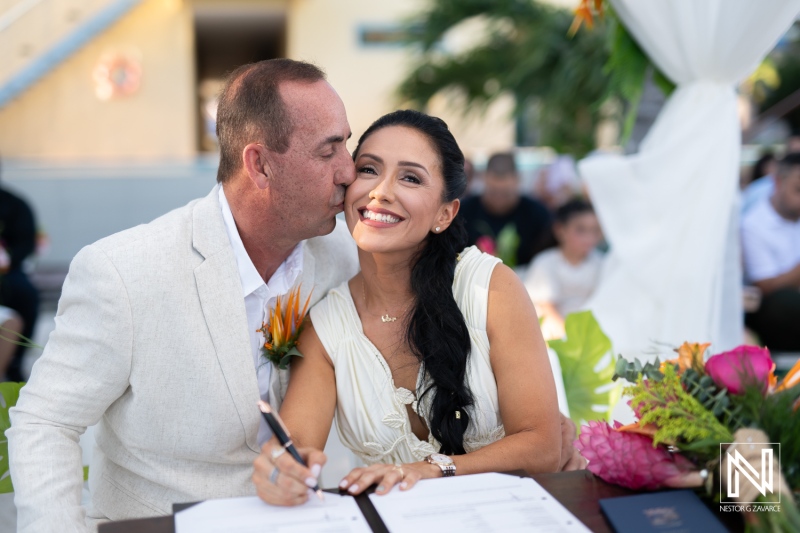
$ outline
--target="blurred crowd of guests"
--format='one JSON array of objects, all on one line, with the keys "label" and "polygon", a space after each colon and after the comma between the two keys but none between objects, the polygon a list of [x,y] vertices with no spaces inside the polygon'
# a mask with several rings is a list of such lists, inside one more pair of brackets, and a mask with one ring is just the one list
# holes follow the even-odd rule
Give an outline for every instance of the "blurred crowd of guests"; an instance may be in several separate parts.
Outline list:
[{"label": "blurred crowd of guests", "polygon": [[755,288],[757,297],[751,299],[745,319],[746,326],[757,336],[759,341],[774,352],[800,352],[800,135],[793,135],[787,141],[784,155],[779,160],[773,152],[764,153],[753,167],[752,177],[742,190],[741,235],[745,282]]},{"label": "blurred crowd of guests", "polygon": [[25,200],[0,186],[0,380],[23,381],[22,364],[24,354],[26,350],[26,340],[32,337],[39,310],[39,293],[27,275],[29,260],[37,251],[37,228],[33,211]]},{"label": "blurred crowd of guests", "polygon": [[470,242],[483,251],[498,256],[522,277],[542,322],[542,330],[546,339],[564,337],[564,317],[568,314],[583,309],[598,284],[603,263],[603,254],[598,248],[602,242],[602,233],[593,209],[579,180],[573,158],[561,155],[551,164],[541,169],[527,195],[522,185],[514,153],[496,153],[489,158],[484,172],[478,178],[472,165],[468,165],[472,193],[462,200],[460,212],[466,222]]}]

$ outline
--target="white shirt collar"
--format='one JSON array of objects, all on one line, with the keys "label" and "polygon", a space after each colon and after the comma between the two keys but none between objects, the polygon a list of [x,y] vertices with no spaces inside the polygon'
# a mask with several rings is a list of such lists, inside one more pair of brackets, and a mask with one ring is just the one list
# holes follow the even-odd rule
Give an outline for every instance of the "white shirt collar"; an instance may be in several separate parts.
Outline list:
[{"label": "white shirt collar", "polygon": [[219,186],[219,200],[226,229],[236,258],[244,296],[244,298],[262,288],[269,289],[270,296],[275,296],[289,292],[302,271],[303,263],[303,241],[297,244],[288,257],[279,267],[270,279],[268,284],[264,282],[248,254],[244,246],[235,223],[230,206],[224,193],[224,186]]}]

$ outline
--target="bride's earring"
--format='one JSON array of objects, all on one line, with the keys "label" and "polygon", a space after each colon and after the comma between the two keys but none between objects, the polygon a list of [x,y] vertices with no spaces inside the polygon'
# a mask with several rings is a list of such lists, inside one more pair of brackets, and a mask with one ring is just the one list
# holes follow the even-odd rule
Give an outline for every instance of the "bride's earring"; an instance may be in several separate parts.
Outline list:
[{"label": "bride's earring", "polygon": [[441,228],[437,226],[435,229],[436,230],[434,231],[438,233],[439,232]]}]

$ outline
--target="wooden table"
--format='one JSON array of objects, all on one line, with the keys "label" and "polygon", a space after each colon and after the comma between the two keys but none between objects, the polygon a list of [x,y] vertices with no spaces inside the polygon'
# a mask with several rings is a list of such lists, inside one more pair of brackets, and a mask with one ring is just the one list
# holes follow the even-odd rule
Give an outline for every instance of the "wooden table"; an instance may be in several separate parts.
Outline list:
[{"label": "wooden table", "polygon": [[[541,474],[531,476],[592,531],[598,533],[613,533],[612,529],[600,510],[599,499],[635,494],[635,492],[604,482],[587,471],[579,471],[550,474]],[[174,524],[172,515],[159,517],[106,523],[100,526],[98,533],[174,533]],[[743,531],[741,519],[738,515],[731,514],[721,517],[731,531]],[[367,498],[366,494],[356,497],[357,501]]]}]

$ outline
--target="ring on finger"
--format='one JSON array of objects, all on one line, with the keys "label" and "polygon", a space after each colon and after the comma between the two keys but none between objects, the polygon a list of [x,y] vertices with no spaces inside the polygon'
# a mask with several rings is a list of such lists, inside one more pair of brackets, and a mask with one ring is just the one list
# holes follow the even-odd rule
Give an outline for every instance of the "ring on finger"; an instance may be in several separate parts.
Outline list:
[{"label": "ring on finger", "polygon": [[273,462],[277,460],[280,456],[286,452],[286,449],[283,447],[278,447],[280,448],[272,449],[270,453],[271,457],[271,458]]},{"label": "ring on finger", "polygon": [[269,477],[269,480],[271,484],[276,485],[278,476],[280,473],[279,469],[275,466]]},{"label": "ring on finger", "polygon": [[396,464],[392,470],[399,470],[401,476],[401,480],[405,478],[405,474],[403,469],[401,465],[398,464],[397,466]]}]

